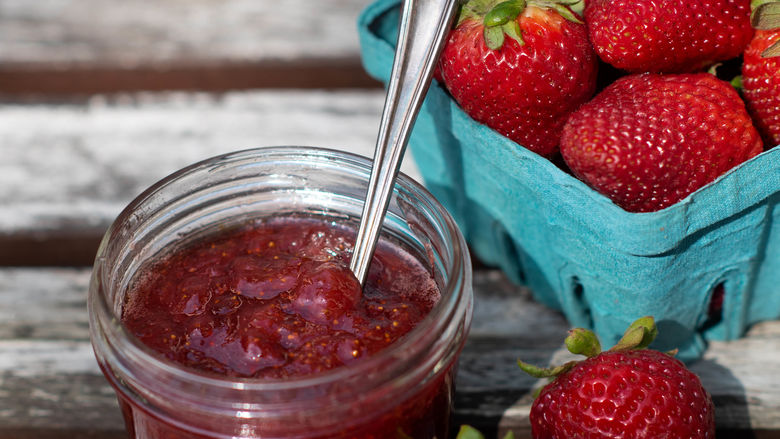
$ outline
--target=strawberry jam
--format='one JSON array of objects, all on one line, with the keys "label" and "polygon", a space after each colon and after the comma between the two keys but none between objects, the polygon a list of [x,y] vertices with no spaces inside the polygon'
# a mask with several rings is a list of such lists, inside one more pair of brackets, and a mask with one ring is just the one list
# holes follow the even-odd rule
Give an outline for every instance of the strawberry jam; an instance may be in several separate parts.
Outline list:
[{"label": "strawberry jam", "polygon": [[347,266],[348,249],[354,238],[349,231],[322,220],[286,218],[267,221],[201,241],[160,261],[133,288],[124,307],[123,320],[126,327],[147,345],[174,361],[193,368],[228,376],[264,378],[282,378],[316,373],[358,361],[387,346],[412,329],[437,301],[439,293],[430,275],[413,259],[387,246],[379,247],[364,292]]},{"label": "strawberry jam", "polygon": [[[430,273],[413,257],[398,246],[383,242],[377,247],[364,290],[347,266],[354,237],[353,230],[325,220],[308,217],[280,217],[255,221],[251,225],[207,236],[171,252],[142,271],[127,293],[122,315],[124,326],[150,348],[174,362],[199,371],[224,377],[247,378],[274,381],[306,376],[358,363],[390,345],[409,332],[425,317],[440,298],[440,292]],[[398,407],[354,428],[345,425],[342,437],[371,438],[415,437],[419,438],[444,437],[451,401],[452,373],[448,372]],[[178,432],[174,427],[161,424],[145,431],[154,438],[201,437]],[[130,407],[122,400],[130,432],[134,435]]]}]

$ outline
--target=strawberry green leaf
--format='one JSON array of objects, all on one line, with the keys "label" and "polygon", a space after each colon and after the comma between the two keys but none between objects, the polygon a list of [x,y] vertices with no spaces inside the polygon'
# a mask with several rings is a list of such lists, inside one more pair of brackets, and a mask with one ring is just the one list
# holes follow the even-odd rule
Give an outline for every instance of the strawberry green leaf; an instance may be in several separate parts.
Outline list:
[{"label": "strawberry green leaf", "polygon": [[780,40],[774,43],[762,52],[761,56],[765,58],[780,56]]},{"label": "strawberry green leaf", "polygon": [[616,345],[611,348],[610,351],[618,351],[634,349],[642,343],[646,336],[646,329],[642,328],[634,328],[634,329],[627,331]]},{"label": "strawberry green leaf", "polygon": [[524,43],[517,17],[522,13],[526,6],[525,0],[508,0],[497,4],[484,16],[483,23],[485,27],[484,34],[484,38],[487,46],[492,50],[497,50],[504,44],[505,36],[508,36],[516,41],[522,46]]},{"label": "strawberry green leaf", "polygon": [[568,1],[563,1],[560,3],[567,4],[572,11],[576,14],[581,17],[582,16],[584,12],[585,2],[584,0],[572,0]]},{"label": "strawberry green leaf", "polygon": [[486,14],[483,22],[485,26],[500,26],[516,19],[519,14],[525,9],[526,5],[525,0],[509,0],[498,4]]},{"label": "strawberry green leaf", "polygon": [[519,368],[529,375],[536,378],[553,378],[567,371],[576,365],[578,361],[571,361],[559,366],[547,368],[543,368],[526,363],[520,360],[517,361]]},{"label": "strawberry green leaf", "polygon": [[582,24],[584,23],[577,14],[573,12],[566,6],[559,4],[555,4],[553,7],[561,16],[567,20],[578,24]]},{"label": "strawberry green leaf", "polygon": [[567,348],[571,353],[583,355],[589,358],[593,357],[601,353],[601,346],[599,341],[594,332],[583,328],[575,328],[570,330],[565,342]]},{"label": "strawberry green leaf", "polygon": [[502,29],[506,36],[508,36],[514,40],[518,42],[519,45],[524,45],[525,43],[522,37],[520,26],[516,20],[511,21],[501,26]]},{"label": "strawberry green leaf", "polygon": [[739,91],[743,89],[742,75],[736,75],[730,82],[730,83],[735,89]]},{"label": "strawberry green leaf", "polygon": [[501,27],[498,26],[494,27],[484,27],[484,36],[485,42],[488,48],[492,50],[497,50],[501,48],[505,40],[504,31]]},{"label": "strawberry green leaf", "polygon": [[532,4],[540,8],[548,9],[552,9],[558,12],[565,19],[575,23],[581,24],[585,23],[581,20],[581,15],[584,8],[584,0],[527,0]]},{"label": "strawberry green leaf", "polygon": [[768,2],[760,2],[753,10],[751,18],[751,24],[756,29],[768,30],[780,28],[780,2],[774,1]]},{"label": "strawberry green leaf", "polygon": [[485,439],[483,435],[477,430],[470,426],[466,425],[461,425],[460,429],[455,439]]},{"label": "strawberry green leaf", "polygon": [[471,19],[479,21],[483,20],[483,17],[496,5],[496,0],[470,0],[462,4],[458,18],[457,26],[463,22]]},{"label": "strawberry green leaf", "polygon": [[647,316],[638,319],[630,325],[622,337],[615,346],[610,349],[610,351],[617,351],[633,349],[643,349],[649,346],[656,337],[658,333],[653,317]]},{"label": "strawberry green leaf", "polygon": [[[461,425],[460,429],[455,439],[484,439],[484,435],[480,432],[474,428],[468,425]],[[508,431],[502,439],[516,439],[512,431]]]},{"label": "strawberry green leaf", "polygon": [[647,330],[646,335],[642,343],[638,348],[645,348],[649,346],[655,339],[658,335],[658,329],[652,316],[646,316],[639,319],[633,323],[629,328],[634,327],[643,327]]}]

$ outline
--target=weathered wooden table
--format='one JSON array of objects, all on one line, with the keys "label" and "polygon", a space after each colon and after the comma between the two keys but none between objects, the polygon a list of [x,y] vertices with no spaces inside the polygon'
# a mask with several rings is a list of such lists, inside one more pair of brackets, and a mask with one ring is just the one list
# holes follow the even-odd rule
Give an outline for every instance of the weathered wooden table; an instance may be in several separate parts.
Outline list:
[{"label": "weathered wooden table", "polygon": [[[117,439],[126,437],[113,392],[96,367],[89,341],[85,301],[91,262],[101,234],[123,206],[148,185],[186,164],[230,150],[269,145],[321,145],[371,155],[383,99],[381,87],[362,72],[354,21],[368,0],[340,0],[267,2],[252,0],[129,0],[114,2],[107,0],[0,0],[0,439]],[[477,266],[475,273],[475,320],[460,366],[455,423],[472,423],[491,435],[511,429],[521,438],[530,437],[527,417],[536,380],[524,376],[514,364],[518,357],[541,364],[562,357],[561,342],[568,326],[560,314],[533,302],[527,290],[509,283],[499,271]],[[719,437],[780,438],[780,321],[757,324],[742,341],[712,343],[704,359],[692,365],[715,399]],[[410,156],[402,167],[410,176],[419,176]]]}]

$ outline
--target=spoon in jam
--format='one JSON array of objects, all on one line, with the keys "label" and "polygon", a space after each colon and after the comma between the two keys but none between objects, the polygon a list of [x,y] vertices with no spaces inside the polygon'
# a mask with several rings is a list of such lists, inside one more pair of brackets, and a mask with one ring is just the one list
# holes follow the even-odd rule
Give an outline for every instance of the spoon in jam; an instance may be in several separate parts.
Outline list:
[{"label": "spoon in jam", "polygon": [[379,237],[379,233],[390,201],[392,192],[411,130],[431,81],[433,72],[456,13],[458,0],[404,0],[397,44],[389,83],[383,110],[369,183],[351,261],[350,268],[362,285],[364,285],[370,263]]}]

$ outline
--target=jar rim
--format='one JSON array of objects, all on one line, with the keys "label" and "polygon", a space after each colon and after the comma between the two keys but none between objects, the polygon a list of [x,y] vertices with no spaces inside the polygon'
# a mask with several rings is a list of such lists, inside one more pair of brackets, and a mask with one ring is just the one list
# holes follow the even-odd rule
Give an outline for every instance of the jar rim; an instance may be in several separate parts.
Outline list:
[{"label": "jar rim", "polygon": [[[408,176],[399,172],[394,193],[401,188],[426,201],[443,223],[442,225],[451,235],[450,245],[452,253],[463,257],[452,257],[451,268],[443,286],[442,298],[415,328],[395,342],[360,362],[313,374],[277,379],[234,377],[224,377],[186,367],[164,357],[144,344],[141,340],[124,330],[120,317],[108,301],[107,295],[89,288],[98,309],[91,310],[90,314],[98,312],[118,323],[115,327],[102,329],[117,331],[113,336],[126,338],[127,343],[122,348],[130,350],[129,354],[142,361],[145,366],[195,385],[228,390],[256,391],[262,392],[300,389],[324,385],[358,377],[399,356],[408,351],[421,339],[433,344],[452,319],[464,313],[468,316],[465,328],[470,325],[470,309],[472,305],[470,260],[467,245],[453,218],[428,190]],[[328,148],[304,146],[270,146],[241,150],[219,155],[194,163],[163,178],[138,195],[119,215],[106,232],[102,240],[97,254],[93,276],[104,276],[105,262],[104,252],[113,230],[125,221],[149,197],[188,174],[207,167],[214,168],[232,160],[243,158],[266,159],[274,157],[303,157],[315,160],[336,161],[340,164],[357,170],[370,172],[372,162],[368,158],[352,153]],[[90,323],[102,326],[100,321],[94,322],[91,315]],[[93,279],[92,283],[103,281]]]}]

